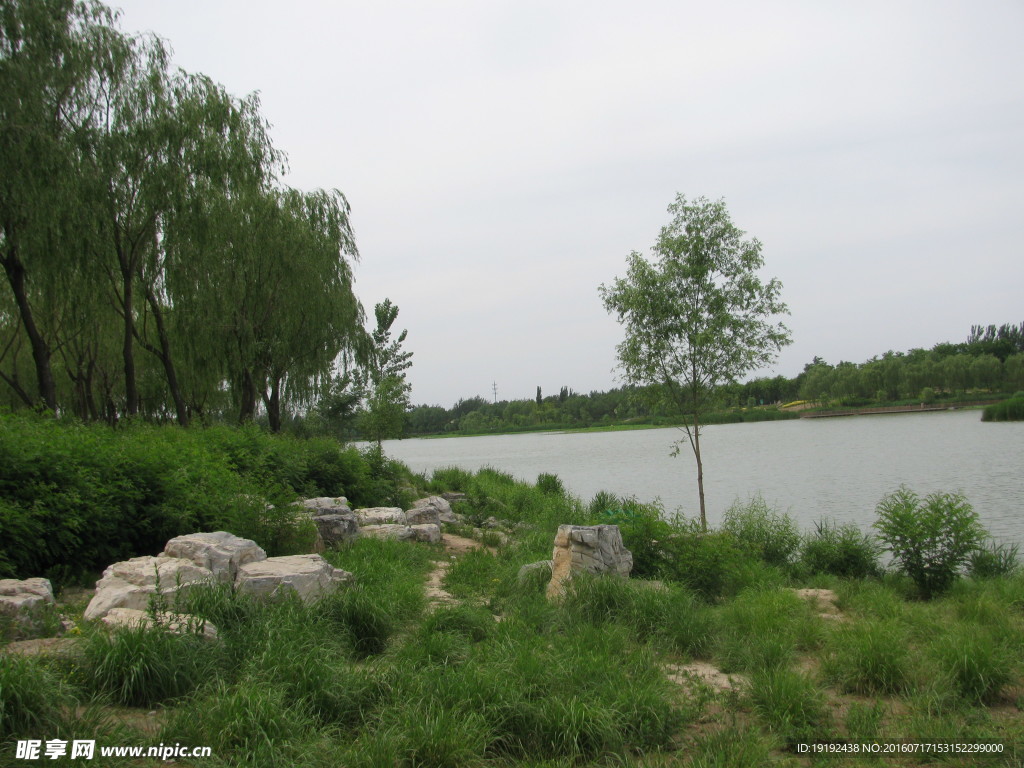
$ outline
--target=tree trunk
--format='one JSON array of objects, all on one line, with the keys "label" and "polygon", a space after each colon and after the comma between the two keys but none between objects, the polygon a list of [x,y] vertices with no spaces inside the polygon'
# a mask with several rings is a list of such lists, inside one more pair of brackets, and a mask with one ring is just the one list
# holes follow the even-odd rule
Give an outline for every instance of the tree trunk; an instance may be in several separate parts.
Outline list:
[{"label": "tree trunk", "polygon": [[1,258],[7,277],[16,301],[21,319],[30,343],[36,370],[39,402],[48,409],[55,412],[57,407],[55,384],[52,371],[50,349],[36,324],[27,293],[24,264],[20,260],[13,246],[7,255]]},{"label": "tree trunk", "polygon": [[254,419],[258,393],[250,369],[245,369],[241,377],[239,397],[240,401],[239,423],[243,424]]},{"label": "tree trunk", "polygon": [[694,416],[694,451],[697,467],[697,480],[699,497],[700,515],[701,526],[703,531],[707,532],[707,525],[705,499],[703,480],[703,472],[699,437],[700,433],[699,414],[695,409]]},{"label": "tree trunk", "polygon": [[130,268],[125,258],[121,255],[122,281],[122,291],[124,314],[123,359],[124,366],[126,401],[126,414],[131,417],[137,415],[139,410],[139,397],[136,380],[134,354],[134,338],[135,334],[133,310],[133,282]]},{"label": "tree trunk", "polygon": [[267,410],[269,426],[272,432],[277,433],[281,432],[280,387],[280,378],[275,376],[270,390],[269,397],[265,388],[263,397],[264,403]]},{"label": "tree trunk", "polygon": [[160,346],[158,351],[150,345],[146,345],[162,362],[171,395],[175,405],[178,423],[183,427],[187,427],[189,423],[189,416],[187,407],[176,376],[176,370],[171,356],[169,339],[161,310],[152,289],[147,286],[146,293],[146,298],[154,317],[157,329]]}]

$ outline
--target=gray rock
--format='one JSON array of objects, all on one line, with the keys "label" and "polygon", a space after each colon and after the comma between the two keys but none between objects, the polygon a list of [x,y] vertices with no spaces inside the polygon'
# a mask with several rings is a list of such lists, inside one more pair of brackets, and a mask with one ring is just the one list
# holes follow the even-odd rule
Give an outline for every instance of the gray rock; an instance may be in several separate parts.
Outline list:
[{"label": "gray rock", "polygon": [[244,539],[224,531],[197,533],[176,537],[168,541],[164,549],[163,556],[171,558],[179,558],[191,561],[194,565],[210,570],[217,581],[223,583],[233,583],[239,567],[246,563],[267,559],[267,553],[252,540]]},{"label": "gray rock", "polygon": [[310,515],[314,517],[322,515],[339,514],[344,514],[352,511],[349,507],[347,498],[343,497],[318,497],[300,501],[300,505],[309,511]]},{"label": "gray rock", "polygon": [[331,593],[343,587],[354,584],[354,577],[351,573],[335,568],[318,554],[306,554],[268,558],[264,560],[243,565],[239,570],[235,585],[238,592],[262,598],[274,598],[289,590],[293,591],[303,600],[308,602]]},{"label": "gray rock", "polygon": [[415,501],[412,508],[406,512],[409,524],[455,522],[456,519],[448,501],[439,496],[432,496]]},{"label": "gray rock", "polygon": [[130,608],[145,611],[154,597],[161,594],[171,605],[179,593],[183,594],[199,585],[214,583],[215,577],[211,570],[195,565],[190,559],[146,556],[112,564],[106,568],[101,579],[97,582],[96,593],[85,610],[84,618],[90,620],[100,619],[114,608]]},{"label": "gray rock", "polygon": [[415,539],[416,535],[412,528],[406,525],[396,524],[383,524],[381,525],[367,525],[360,528],[360,535],[375,538],[403,540]]},{"label": "gray rock", "polygon": [[552,577],[547,593],[549,598],[561,595],[564,591],[564,585],[574,572],[584,571],[593,574],[612,573],[627,577],[632,569],[632,554],[624,547],[618,525],[579,526],[561,525],[555,537],[552,561]]},{"label": "gray rock", "polygon": [[332,547],[338,544],[356,539],[359,535],[359,525],[355,513],[349,511],[345,513],[325,514],[311,518],[318,528],[320,540],[325,547]]},{"label": "gray rock", "polygon": [[415,541],[430,543],[440,543],[442,539],[442,534],[439,525],[432,523],[411,525],[410,528],[413,532]]},{"label": "gray rock", "polygon": [[457,502],[466,500],[466,494],[461,492],[445,492],[440,495],[443,499],[451,504]]},{"label": "gray rock", "polygon": [[380,507],[376,508],[367,508],[355,510],[359,526],[371,526],[393,524],[408,525],[406,514],[401,508],[395,507]]},{"label": "gray rock", "polygon": [[24,580],[6,579],[0,580],[0,615],[8,617],[20,624],[26,626],[34,626],[41,610],[55,603],[51,585],[48,579],[35,577]]}]

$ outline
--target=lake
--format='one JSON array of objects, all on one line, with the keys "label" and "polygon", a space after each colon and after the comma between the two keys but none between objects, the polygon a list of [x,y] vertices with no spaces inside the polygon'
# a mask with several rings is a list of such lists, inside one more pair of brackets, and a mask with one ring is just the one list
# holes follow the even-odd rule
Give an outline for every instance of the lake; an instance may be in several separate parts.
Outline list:
[{"label": "lake", "polygon": [[[1024,544],[1024,423],[981,423],[979,410],[825,418],[709,426],[701,434],[708,522],[715,526],[732,503],[760,494],[773,506],[792,515],[804,530],[823,517],[867,527],[875,520],[874,509],[881,498],[904,484],[921,495],[935,491],[963,491],[994,538]],[[588,502],[599,489],[645,501],[660,499],[667,511],[692,516],[699,514],[695,462],[688,442],[675,459],[669,455],[673,442],[686,437],[680,429],[667,429],[581,433],[544,433],[436,439],[411,439],[384,442],[385,453],[408,464],[416,472],[431,472],[438,467],[457,466],[474,471],[487,465],[534,483],[541,472],[556,473],[570,492]]]}]

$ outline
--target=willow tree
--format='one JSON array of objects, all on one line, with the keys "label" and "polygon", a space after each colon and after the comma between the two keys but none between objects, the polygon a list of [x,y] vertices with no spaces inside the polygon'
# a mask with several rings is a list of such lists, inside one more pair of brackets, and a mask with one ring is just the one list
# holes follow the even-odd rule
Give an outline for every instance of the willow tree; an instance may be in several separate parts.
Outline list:
[{"label": "willow tree", "polygon": [[763,283],[757,272],[763,267],[762,244],[756,239],[747,240],[730,219],[724,202],[700,198],[690,203],[679,194],[668,209],[672,221],[662,229],[653,250],[656,259],[651,263],[635,250],[628,258],[628,274],[599,289],[606,310],[615,313],[625,328],[625,339],[617,348],[619,361],[627,380],[639,385],[655,385],[684,415],[683,429],[696,461],[701,526],[707,528],[701,449],[702,416],[710,409],[716,387],[738,381],[740,377],[772,362],[778,350],[791,341],[787,327],[771,318],[788,311],[780,300],[781,284],[775,278]]},{"label": "willow tree", "polygon": [[0,0],[0,260],[35,367],[35,387],[14,386],[22,398],[55,411],[59,407],[52,357],[61,329],[58,295],[66,299],[75,289],[69,285],[81,267],[78,233],[89,228],[83,218],[79,170],[81,140],[92,128],[96,115],[94,99],[104,63],[122,56],[122,39],[112,30],[113,14],[99,3],[64,0]]},{"label": "willow tree", "polygon": [[150,35],[128,38],[120,55],[107,60],[102,86],[96,92],[97,108],[102,117],[88,146],[86,175],[92,185],[89,196],[100,233],[97,262],[106,266],[116,309],[123,321],[122,350],[127,415],[139,413],[139,394],[135,351],[137,344],[159,359],[179,423],[188,423],[186,404],[179,385],[166,314],[170,307],[164,286],[168,266],[165,240],[174,238],[173,227],[195,225],[195,219],[180,212],[191,208],[195,195],[232,194],[237,188],[263,184],[273,177],[277,161],[255,98],[237,101],[208,78],[170,70],[168,50],[163,41]]},{"label": "willow tree", "polygon": [[351,262],[358,258],[345,197],[338,191],[305,192],[257,188],[235,196],[212,195],[207,199],[201,217],[206,227],[183,231],[171,247],[176,268],[168,274],[168,290],[179,330],[196,350],[209,350],[229,385],[241,422],[254,419],[259,401],[263,401],[273,428],[280,428],[281,408],[288,403],[307,403],[328,386],[335,359],[359,343],[363,311],[353,292]]}]

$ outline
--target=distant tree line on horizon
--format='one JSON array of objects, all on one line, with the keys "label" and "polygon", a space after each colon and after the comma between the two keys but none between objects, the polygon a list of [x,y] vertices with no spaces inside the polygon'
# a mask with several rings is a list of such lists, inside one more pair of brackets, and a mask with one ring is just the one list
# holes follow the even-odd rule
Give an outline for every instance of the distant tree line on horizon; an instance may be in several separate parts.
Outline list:
[{"label": "distant tree line on horizon", "polygon": [[[797,377],[765,377],[721,387],[715,395],[722,410],[781,404],[802,400],[821,405],[857,406],[877,402],[909,400],[930,401],[944,395],[964,395],[972,390],[984,395],[1024,390],[1024,325],[974,326],[964,343],[937,343],[931,350],[913,349],[903,353],[890,351],[859,364],[843,361],[833,365],[816,356]],[[407,412],[407,434],[414,435],[454,433],[477,433],[600,426],[625,423],[669,423],[681,414],[649,388],[625,387],[582,394],[563,386],[557,395],[543,396],[539,387],[536,398],[493,402],[478,396],[460,400],[450,408],[433,405],[417,405]]]}]

